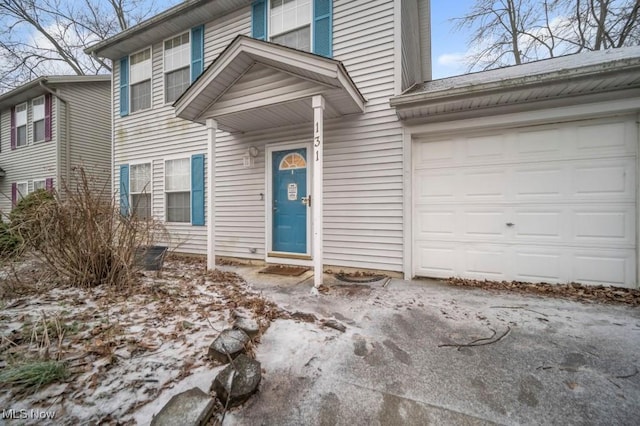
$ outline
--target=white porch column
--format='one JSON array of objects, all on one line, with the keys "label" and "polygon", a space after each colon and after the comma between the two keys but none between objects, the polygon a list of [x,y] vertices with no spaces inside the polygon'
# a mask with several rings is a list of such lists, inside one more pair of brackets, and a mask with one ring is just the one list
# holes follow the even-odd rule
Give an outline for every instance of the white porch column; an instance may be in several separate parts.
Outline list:
[{"label": "white porch column", "polygon": [[325,104],[324,99],[322,95],[316,95],[312,97],[312,105],[314,112],[314,117],[313,170],[312,195],[311,204],[312,210],[313,240],[314,287],[317,288],[323,283],[323,146],[324,142],[323,131],[323,115]]},{"label": "white porch column", "polygon": [[207,270],[215,270],[215,185],[215,172],[216,152],[215,148],[216,140],[217,122],[213,119],[206,119],[206,125],[208,136],[207,174]]}]

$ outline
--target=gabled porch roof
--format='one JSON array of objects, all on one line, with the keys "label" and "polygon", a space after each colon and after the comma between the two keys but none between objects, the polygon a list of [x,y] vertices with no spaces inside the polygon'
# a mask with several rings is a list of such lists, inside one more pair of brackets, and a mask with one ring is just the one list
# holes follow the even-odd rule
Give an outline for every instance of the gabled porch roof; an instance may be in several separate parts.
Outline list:
[{"label": "gabled porch roof", "polygon": [[191,121],[203,123],[210,118],[215,119],[220,129],[232,132],[244,132],[310,122],[314,119],[311,98],[315,95],[323,95],[325,102],[325,119],[363,112],[365,100],[340,61],[239,35],[230,44],[174,104],[176,116]]}]

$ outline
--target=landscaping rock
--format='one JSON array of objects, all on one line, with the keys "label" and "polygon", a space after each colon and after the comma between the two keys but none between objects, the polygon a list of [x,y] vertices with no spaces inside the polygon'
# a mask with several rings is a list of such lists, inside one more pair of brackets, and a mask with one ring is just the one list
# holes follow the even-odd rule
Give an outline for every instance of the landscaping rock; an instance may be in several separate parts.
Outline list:
[{"label": "landscaping rock", "polygon": [[223,405],[227,405],[228,398],[228,407],[235,407],[245,402],[250,396],[256,392],[261,379],[261,366],[259,362],[250,358],[244,354],[240,354],[235,360],[221,371],[212,383],[211,390],[215,392]]},{"label": "landscaping rock", "polygon": [[229,362],[228,353],[231,358],[234,359],[240,354],[245,352],[245,345],[249,342],[250,338],[244,331],[237,329],[228,329],[221,332],[219,336],[212,343],[209,348],[208,353],[209,358],[220,363],[225,363]]},{"label": "landscaping rock", "polygon": [[346,326],[334,319],[329,319],[327,320],[323,320],[322,319],[321,324],[326,327],[332,328],[341,332],[345,332],[346,330]]},{"label": "landscaping rock", "polygon": [[195,387],[191,389],[174,396],[171,399],[162,409],[159,413],[152,418],[151,426],[199,426],[204,424],[209,420],[212,415],[214,407],[214,399],[199,388]]},{"label": "landscaping rock", "polygon": [[258,322],[255,319],[247,317],[239,316],[234,320],[233,328],[238,329],[243,331],[252,339],[258,335],[260,330]]}]

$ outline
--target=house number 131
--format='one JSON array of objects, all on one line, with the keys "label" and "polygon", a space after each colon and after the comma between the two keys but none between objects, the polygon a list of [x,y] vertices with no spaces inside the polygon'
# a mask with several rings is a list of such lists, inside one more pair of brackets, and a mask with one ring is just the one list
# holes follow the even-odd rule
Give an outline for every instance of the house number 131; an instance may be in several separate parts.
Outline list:
[{"label": "house number 131", "polygon": [[[318,136],[319,130],[319,125],[316,121],[315,126],[315,131],[316,135],[314,138],[314,146],[317,148],[319,147],[321,143],[321,139],[319,135]],[[318,162],[319,160],[319,150],[317,149],[315,151],[315,161]]]}]

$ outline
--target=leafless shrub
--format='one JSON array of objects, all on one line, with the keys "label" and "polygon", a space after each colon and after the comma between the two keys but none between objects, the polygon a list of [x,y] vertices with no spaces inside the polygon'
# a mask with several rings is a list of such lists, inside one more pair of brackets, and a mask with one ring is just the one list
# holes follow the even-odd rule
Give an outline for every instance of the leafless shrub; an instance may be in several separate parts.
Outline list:
[{"label": "leafless shrub", "polygon": [[54,281],[85,288],[104,285],[117,290],[128,288],[135,282],[139,268],[137,261],[141,248],[151,246],[155,236],[164,231],[154,220],[120,216],[116,201],[106,185],[100,186],[86,174],[84,168],[76,168],[74,174],[73,185],[63,181],[61,191],[53,191],[50,196],[39,195],[39,200],[12,217],[12,231],[22,238],[28,248],[37,252]]}]

